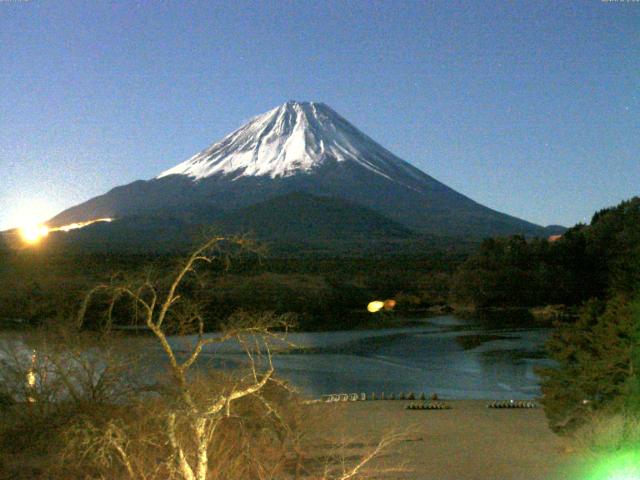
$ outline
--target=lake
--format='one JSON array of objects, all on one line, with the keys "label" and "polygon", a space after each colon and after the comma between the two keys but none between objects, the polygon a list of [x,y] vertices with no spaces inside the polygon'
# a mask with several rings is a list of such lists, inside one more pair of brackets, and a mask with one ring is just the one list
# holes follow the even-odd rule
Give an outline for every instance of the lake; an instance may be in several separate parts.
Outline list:
[{"label": "lake", "polygon": [[[552,364],[544,355],[544,344],[552,330],[511,321],[507,318],[502,322],[484,322],[478,319],[462,319],[449,315],[422,320],[417,326],[403,328],[331,332],[295,333],[288,337],[296,344],[304,348],[291,353],[276,355],[273,360],[277,373],[290,381],[311,396],[318,397],[323,394],[357,392],[395,394],[413,392],[436,393],[443,398],[460,399],[531,399],[540,395],[539,380],[534,371],[536,366]],[[243,360],[242,354],[236,351],[218,349],[205,354],[232,367]]]},{"label": "lake", "polygon": [[[287,337],[298,347],[292,351],[274,355],[273,362],[278,375],[288,380],[313,398],[324,394],[361,392],[387,395],[412,392],[429,394],[436,393],[442,398],[461,399],[531,399],[540,395],[539,380],[535,373],[535,367],[553,363],[545,357],[544,344],[552,331],[502,313],[500,318],[484,321],[478,318],[463,319],[450,315],[418,320],[414,326],[401,328],[327,332],[293,333]],[[235,342],[222,345],[209,345],[202,351],[200,368],[235,367],[246,362],[246,356]],[[151,336],[137,339],[137,349],[142,352],[156,372],[166,364],[160,346]],[[188,352],[194,336],[169,338],[175,352]],[[8,341],[18,335],[5,333],[0,339]],[[26,359],[31,351],[25,347]]]}]

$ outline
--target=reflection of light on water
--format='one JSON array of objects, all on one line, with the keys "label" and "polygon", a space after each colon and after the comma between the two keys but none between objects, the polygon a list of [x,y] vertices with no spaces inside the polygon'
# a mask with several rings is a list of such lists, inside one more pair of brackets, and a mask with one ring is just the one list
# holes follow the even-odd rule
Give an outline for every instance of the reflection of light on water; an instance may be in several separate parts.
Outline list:
[{"label": "reflection of light on water", "polygon": [[[36,381],[35,366],[37,358],[35,350],[31,356],[31,367],[26,376],[28,390],[33,390],[36,385]],[[35,403],[35,398],[31,396],[27,396],[27,401],[30,403]]]}]

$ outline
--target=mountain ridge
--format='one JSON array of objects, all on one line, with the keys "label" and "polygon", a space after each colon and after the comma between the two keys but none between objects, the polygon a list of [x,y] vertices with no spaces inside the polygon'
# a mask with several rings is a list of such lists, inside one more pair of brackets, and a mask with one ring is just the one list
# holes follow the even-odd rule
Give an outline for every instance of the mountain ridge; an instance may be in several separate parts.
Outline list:
[{"label": "mountain ridge", "polygon": [[433,235],[479,238],[496,235],[521,234],[532,236],[547,236],[544,227],[488,208],[459,193],[396,156],[359,130],[331,108],[321,103],[291,101],[254,118],[227,136],[186,160],[146,181],[141,180],[117,187],[102,195],[64,211],[52,218],[49,223],[55,226],[101,217],[124,217],[152,211],[168,213],[211,210],[227,212],[293,192],[304,192],[312,195],[336,197],[371,209],[412,230]]}]

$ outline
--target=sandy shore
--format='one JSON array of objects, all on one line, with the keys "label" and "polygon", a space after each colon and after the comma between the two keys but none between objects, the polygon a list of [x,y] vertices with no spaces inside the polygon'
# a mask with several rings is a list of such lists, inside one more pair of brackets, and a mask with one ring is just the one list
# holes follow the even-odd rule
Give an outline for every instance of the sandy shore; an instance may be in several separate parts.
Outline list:
[{"label": "sandy shore", "polygon": [[371,448],[387,431],[408,432],[407,438],[392,446],[374,465],[374,470],[402,466],[401,471],[390,471],[384,474],[374,473],[365,477],[404,480],[547,480],[564,478],[560,472],[572,458],[566,453],[566,442],[549,430],[542,409],[488,409],[486,401],[447,401],[452,410],[427,410],[417,411],[405,410],[406,401],[374,401],[333,404],[317,404],[310,406],[312,416],[319,419],[317,445],[342,445],[342,457],[353,460]]}]

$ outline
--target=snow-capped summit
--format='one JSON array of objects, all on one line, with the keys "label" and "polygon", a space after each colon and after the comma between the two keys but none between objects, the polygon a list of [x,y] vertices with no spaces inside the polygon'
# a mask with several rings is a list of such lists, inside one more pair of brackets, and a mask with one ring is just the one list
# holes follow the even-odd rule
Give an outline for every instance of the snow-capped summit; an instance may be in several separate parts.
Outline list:
[{"label": "snow-capped summit", "polygon": [[288,177],[300,173],[309,173],[327,162],[355,162],[373,172],[391,180],[389,165],[404,168],[406,164],[356,128],[324,103],[290,101],[256,117],[218,142],[176,166],[161,173],[157,178],[175,174],[186,175],[196,180],[220,174],[229,175],[234,179],[246,176]]}]

